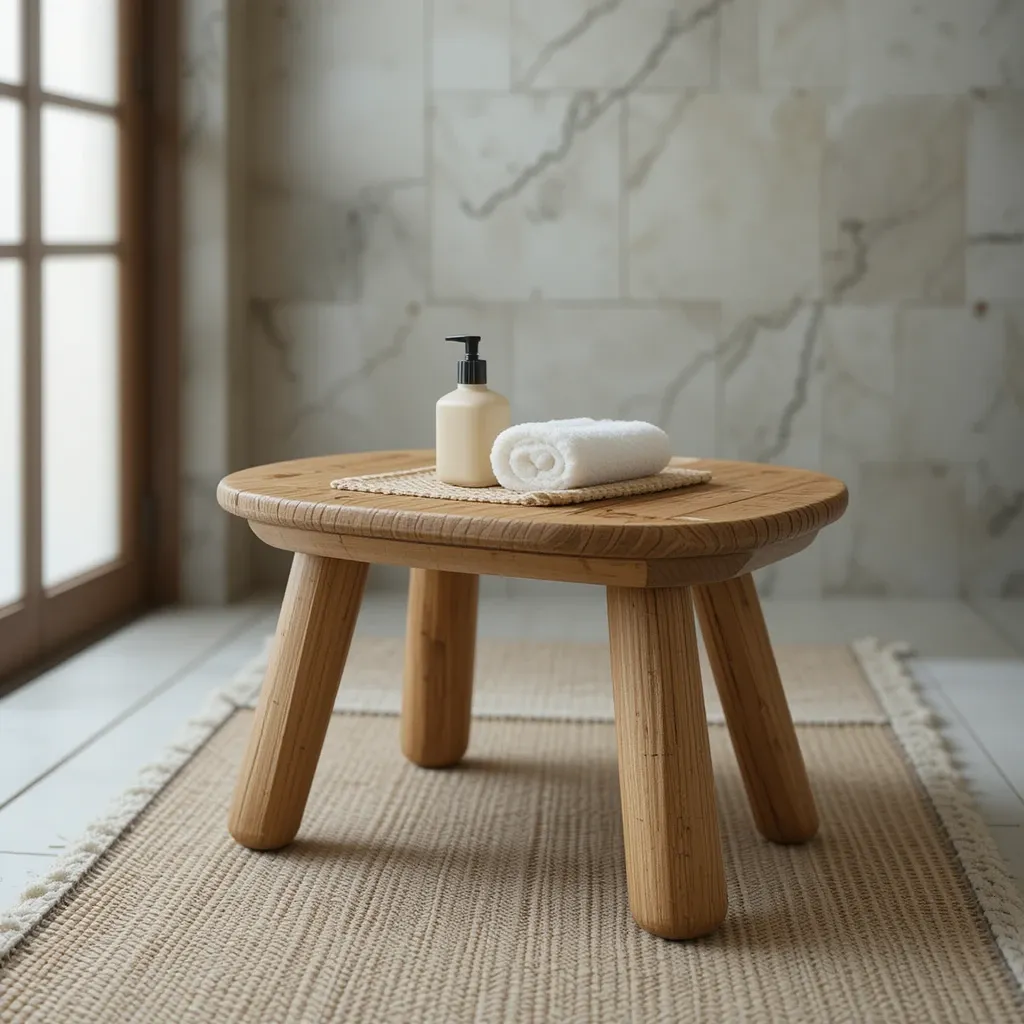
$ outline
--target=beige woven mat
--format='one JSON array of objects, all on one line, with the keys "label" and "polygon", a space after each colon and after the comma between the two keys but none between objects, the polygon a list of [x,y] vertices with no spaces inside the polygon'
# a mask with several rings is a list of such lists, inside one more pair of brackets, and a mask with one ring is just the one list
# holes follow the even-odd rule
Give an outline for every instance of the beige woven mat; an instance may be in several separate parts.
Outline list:
[{"label": "beige woven mat", "polygon": [[[608,644],[496,641],[481,642],[477,652],[473,704],[474,714],[485,718],[524,715],[535,718],[586,721],[614,721]],[[850,723],[881,723],[886,720],[877,700],[857,668],[855,657],[848,646],[800,646],[778,648],[777,657],[785,672],[785,686],[794,721],[805,724]],[[394,714],[400,710],[404,647],[402,639],[355,636],[350,650],[345,673],[335,704],[336,711]],[[709,721],[718,724],[725,722],[707,657],[702,646],[700,656],[706,710]],[[251,688],[243,704],[254,706],[267,660],[261,657],[239,675]],[[836,678],[845,682],[837,688]]]},{"label": "beige woven mat", "polygon": [[[419,1021],[598,1021],[919,1022],[1021,1020],[1021,907],[912,687],[890,654],[868,645],[860,653],[891,724],[801,726],[799,732],[824,823],[820,837],[806,847],[776,847],[761,841],[753,827],[725,728],[711,729],[730,895],[728,920],[714,936],[694,943],[667,943],[637,930],[627,914],[613,727],[610,723],[501,718],[477,720],[466,766],[449,772],[420,771],[401,760],[394,716],[335,715],[298,842],[283,852],[256,855],[231,843],[223,824],[253,713],[216,700],[166,763],[128,795],[114,833],[169,775],[173,778],[60,904],[18,945],[0,975],[0,1020],[23,1022]],[[855,661],[838,656],[832,664],[833,692],[864,691]],[[94,850],[112,842],[99,828],[89,841]],[[790,681],[798,671],[784,655],[783,674]],[[60,896],[60,881],[39,885]]]},{"label": "beige woven mat", "polygon": [[633,496],[676,489],[708,482],[711,478],[710,471],[673,466],[657,474],[620,482],[565,490],[518,492],[498,486],[482,488],[467,488],[444,483],[437,478],[433,465],[421,468],[337,479],[330,483],[333,488],[342,490],[456,500],[531,506],[552,506],[576,504],[598,500]]}]

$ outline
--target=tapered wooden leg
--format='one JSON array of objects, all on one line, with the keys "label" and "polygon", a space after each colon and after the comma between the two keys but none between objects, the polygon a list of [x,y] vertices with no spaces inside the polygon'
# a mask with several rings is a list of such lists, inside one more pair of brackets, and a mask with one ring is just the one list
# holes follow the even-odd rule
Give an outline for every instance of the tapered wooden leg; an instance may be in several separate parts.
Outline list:
[{"label": "tapered wooden leg", "polygon": [[757,827],[766,838],[776,843],[799,843],[811,839],[818,831],[818,818],[814,800],[752,577],[748,574],[723,582],[695,587],[698,614],[728,726]]},{"label": "tapered wooden leg", "polygon": [[402,751],[409,760],[423,767],[446,767],[458,763],[467,749],[470,731],[479,577],[475,575],[413,568],[410,575],[401,730]]},{"label": "tapered wooden leg", "polygon": [[326,732],[353,633],[368,570],[367,564],[295,553],[270,660],[230,814],[229,831],[240,844],[255,850],[275,849],[291,842],[298,830]]},{"label": "tapered wooden leg", "polygon": [[694,938],[712,932],[726,916],[727,896],[691,598],[686,588],[638,589],[608,587],[607,600],[628,889],[632,915],[642,928],[659,936],[674,939]]}]

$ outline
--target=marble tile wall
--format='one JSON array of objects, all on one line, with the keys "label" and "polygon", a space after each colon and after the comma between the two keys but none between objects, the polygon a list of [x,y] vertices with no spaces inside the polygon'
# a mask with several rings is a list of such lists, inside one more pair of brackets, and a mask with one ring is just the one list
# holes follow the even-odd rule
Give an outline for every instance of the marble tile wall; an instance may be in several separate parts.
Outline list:
[{"label": "marble tile wall", "polygon": [[[829,594],[945,597],[1024,594],[1024,3],[1012,0],[473,0],[283,0],[250,5],[245,45],[247,349],[250,459],[269,461],[325,451],[432,445],[434,400],[452,386],[454,357],[442,340],[446,333],[482,333],[493,385],[510,397],[515,419],[584,414],[645,417],[664,426],[679,452],[796,464],[837,474],[851,485],[851,511],[807,552],[762,575],[761,588],[780,597]],[[270,552],[255,551],[257,580],[278,579],[283,566]]]},{"label": "marble tile wall", "polygon": [[187,0],[183,7],[181,174],[182,178],[182,521],[180,590],[183,601],[222,604],[250,589],[249,564],[253,544],[245,524],[224,515],[214,495],[220,478],[249,461],[247,308],[249,291],[245,281],[244,234],[248,205],[245,187],[236,186],[246,178],[244,134],[246,96],[239,61],[246,9],[244,0]]}]

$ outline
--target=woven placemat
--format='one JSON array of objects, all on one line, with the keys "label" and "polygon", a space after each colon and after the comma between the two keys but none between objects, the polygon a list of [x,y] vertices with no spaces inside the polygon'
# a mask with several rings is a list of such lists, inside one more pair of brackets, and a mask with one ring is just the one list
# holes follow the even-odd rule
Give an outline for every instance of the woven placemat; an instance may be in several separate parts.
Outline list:
[{"label": "woven placemat", "polygon": [[411,469],[335,479],[330,487],[341,490],[527,506],[552,506],[576,504],[590,501],[639,495],[676,489],[708,482],[712,475],[710,471],[676,467],[670,467],[657,474],[613,483],[563,490],[518,492],[500,486],[470,488],[447,484],[437,478],[433,465]]}]

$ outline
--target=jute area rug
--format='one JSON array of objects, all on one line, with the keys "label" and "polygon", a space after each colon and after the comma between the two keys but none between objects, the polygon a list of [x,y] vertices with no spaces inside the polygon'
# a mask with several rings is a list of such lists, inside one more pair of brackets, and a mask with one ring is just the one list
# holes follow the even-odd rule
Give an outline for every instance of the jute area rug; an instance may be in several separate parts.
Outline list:
[{"label": "jute area rug", "polygon": [[[670,944],[635,927],[627,906],[606,650],[601,646],[482,644],[478,660],[477,719],[468,761],[460,769],[431,773],[405,763],[398,750],[396,707],[401,653],[398,640],[356,643],[342,687],[342,710],[332,721],[302,831],[294,846],[270,855],[236,847],[224,829],[232,785],[253,717],[248,707],[260,674],[251,670],[215,698],[174,747],[22,902],[0,919],[0,1020],[24,1022],[430,1021],[701,1021],[993,1022],[1022,1020],[1023,906],[896,651],[866,641],[853,648],[784,649],[778,652],[823,822],[820,837],[805,847],[774,847],[753,828],[727,732],[717,724],[711,730],[729,886],[729,914],[721,931],[702,941]],[[721,721],[717,703],[709,698],[709,719]]]}]

